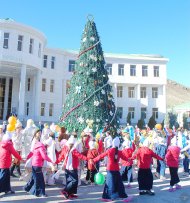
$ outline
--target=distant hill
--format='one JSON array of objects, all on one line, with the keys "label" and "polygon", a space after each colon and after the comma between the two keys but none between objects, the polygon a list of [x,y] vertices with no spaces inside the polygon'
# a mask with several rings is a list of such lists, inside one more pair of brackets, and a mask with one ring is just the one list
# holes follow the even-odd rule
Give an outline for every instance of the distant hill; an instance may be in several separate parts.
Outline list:
[{"label": "distant hill", "polygon": [[190,88],[188,87],[186,87],[180,84],[175,81],[169,80],[168,78],[167,82],[166,91],[166,96],[167,108],[170,108],[177,105],[184,103],[190,102]]}]

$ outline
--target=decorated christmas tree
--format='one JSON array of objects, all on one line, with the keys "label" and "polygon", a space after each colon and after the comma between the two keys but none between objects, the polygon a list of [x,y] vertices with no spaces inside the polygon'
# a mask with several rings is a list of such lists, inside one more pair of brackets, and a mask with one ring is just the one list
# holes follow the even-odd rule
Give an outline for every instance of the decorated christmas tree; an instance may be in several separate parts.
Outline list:
[{"label": "decorated christmas tree", "polygon": [[72,76],[70,83],[70,87],[68,93],[66,97],[66,101],[63,107],[59,125],[66,127],[69,132],[76,131],[81,132],[87,127],[91,128],[94,134],[105,127],[105,125],[114,127],[115,128],[118,124],[116,116],[116,108],[114,102],[113,96],[112,89],[108,81],[108,76],[100,40],[96,27],[95,23],[92,16],[88,16],[86,25],[82,35],[80,51],[79,52],[78,57],[75,63],[75,69]]}]

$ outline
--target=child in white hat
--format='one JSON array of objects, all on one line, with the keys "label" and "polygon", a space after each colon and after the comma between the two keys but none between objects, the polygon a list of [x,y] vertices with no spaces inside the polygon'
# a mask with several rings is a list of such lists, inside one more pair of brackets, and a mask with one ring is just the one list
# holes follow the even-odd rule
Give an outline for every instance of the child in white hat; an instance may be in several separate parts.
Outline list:
[{"label": "child in white hat", "polygon": [[77,140],[74,136],[71,136],[68,140],[66,144],[63,148],[59,157],[55,163],[56,164],[57,164],[63,160],[63,167],[65,170],[66,181],[66,185],[64,189],[60,191],[62,192],[61,193],[65,199],[70,199],[79,197],[75,194],[77,194],[78,180],[78,173],[79,159],[81,159],[87,161],[87,157],[81,154],[76,150],[76,146]]},{"label": "child in white hat", "polygon": [[[16,129],[14,134],[13,132],[12,140],[14,148],[21,156],[22,148],[22,141],[23,137],[22,124],[20,121],[17,121],[16,125]],[[16,168],[18,175],[21,176],[20,163],[20,162],[17,158],[13,159],[13,163],[10,170],[11,174],[11,176],[16,177],[18,177],[13,173],[15,168]]]}]

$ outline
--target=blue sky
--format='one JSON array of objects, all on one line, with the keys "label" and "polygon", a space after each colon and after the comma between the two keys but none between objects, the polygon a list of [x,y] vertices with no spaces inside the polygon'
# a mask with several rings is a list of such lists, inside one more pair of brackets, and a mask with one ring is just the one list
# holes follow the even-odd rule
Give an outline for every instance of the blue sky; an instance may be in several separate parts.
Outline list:
[{"label": "blue sky", "polygon": [[159,54],[169,58],[167,73],[168,78],[190,87],[189,71],[190,65],[190,0],[56,0],[52,1],[44,0],[0,0],[0,18],[11,18],[18,22],[26,24],[36,28],[44,33],[48,40],[48,46],[54,48],[73,49],[78,50],[80,46],[80,40],[86,21],[86,17],[89,13],[93,15],[101,40],[104,52],[135,54]]}]

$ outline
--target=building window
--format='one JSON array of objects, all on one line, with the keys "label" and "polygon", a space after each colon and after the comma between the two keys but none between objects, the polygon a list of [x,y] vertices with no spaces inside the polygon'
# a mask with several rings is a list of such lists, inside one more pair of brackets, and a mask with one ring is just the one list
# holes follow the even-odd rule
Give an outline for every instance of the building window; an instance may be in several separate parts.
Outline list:
[{"label": "building window", "polygon": [[66,83],[66,94],[70,93],[69,92],[70,86],[70,80],[67,80]]},{"label": "building window", "polygon": [[117,86],[117,97],[121,98],[123,93],[123,86]]},{"label": "building window", "polygon": [[41,43],[39,43],[38,52],[38,57],[41,57]]},{"label": "building window", "polygon": [[18,51],[22,51],[23,40],[23,36],[21,35],[19,35],[18,38],[18,42],[17,49]]},{"label": "building window", "polygon": [[130,115],[130,118],[133,119],[134,119],[135,109],[134,107],[130,107],[129,106],[128,111]]},{"label": "building window", "polygon": [[142,75],[143,77],[147,77],[148,75],[148,67],[143,65],[142,68]]},{"label": "building window", "polygon": [[31,55],[33,53],[34,39],[30,38],[29,52]]},{"label": "building window", "polygon": [[40,115],[43,116],[45,115],[45,103],[41,103],[41,110]]},{"label": "building window", "polygon": [[46,79],[42,79],[42,91],[45,92],[46,90]]},{"label": "building window", "polygon": [[118,64],[118,75],[123,76],[124,74],[124,65],[122,64]]},{"label": "building window", "polygon": [[55,67],[55,57],[53,55],[51,58],[51,69],[54,69]]},{"label": "building window", "polygon": [[69,60],[69,72],[73,72],[75,69],[75,61],[73,60]]},{"label": "building window", "polygon": [[27,102],[26,105],[26,116],[30,115],[29,114],[29,102]]},{"label": "building window", "polygon": [[141,117],[142,119],[146,119],[147,109],[148,108],[142,107],[141,110]]},{"label": "building window", "polygon": [[158,119],[158,108],[152,108],[152,114],[154,118],[154,119]]},{"label": "building window", "polygon": [[130,98],[134,98],[135,96],[135,88],[133,87],[128,87],[128,97]]},{"label": "building window", "polygon": [[50,80],[50,92],[52,92],[53,94],[54,90],[54,80]]},{"label": "building window", "polygon": [[106,64],[106,69],[108,73],[108,75],[112,75],[112,64]]},{"label": "building window", "polygon": [[158,98],[158,88],[157,87],[153,87],[152,90],[152,98]]},{"label": "building window", "polygon": [[53,105],[54,107],[53,103],[50,103],[49,106],[49,116],[53,116]]},{"label": "building window", "polygon": [[4,33],[4,40],[3,47],[4,49],[8,49],[9,41],[9,33]]},{"label": "building window", "polygon": [[47,63],[48,57],[49,56],[45,55],[43,57],[43,67],[46,68],[47,68]]},{"label": "building window", "polygon": [[146,87],[141,87],[140,90],[140,97],[142,98],[146,98]]},{"label": "building window", "polygon": [[130,76],[136,76],[136,65],[130,65]]},{"label": "building window", "polygon": [[154,66],[154,77],[159,77],[159,66]]},{"label": "building window", "polygon": [[117,113],[119,118],[122,119],[123,115],[123,107],[118,107],[117,109]]},{"label": "building window", "polygon": [[31,81],[30,77],[29,79],[28,77],[27,84],[27,91],[30,91]]}]

